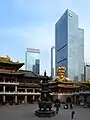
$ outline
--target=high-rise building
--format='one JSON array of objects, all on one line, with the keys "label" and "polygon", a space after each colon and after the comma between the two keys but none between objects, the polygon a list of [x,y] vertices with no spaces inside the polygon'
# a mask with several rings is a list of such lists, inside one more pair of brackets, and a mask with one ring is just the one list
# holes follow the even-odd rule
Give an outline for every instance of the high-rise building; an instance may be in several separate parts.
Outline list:
[{"label": "high-rise building", "polygon": [[51,76],[55,76],[55,46],[52,46],[51,49]]},{"label": "high-rise building", "polygon": [[80,28],[78,28],[78,15],[77,15],[73,12],[72,11],[67,9],[65,12],[58,21],[55,26],[55,53],[56,57],[55,55],[56,61],[55,59],[56,75],[57,73],[57,68],[60,66],[65,66],[67,70],[65,74],[72,80],[75,80],[76,77],[78,80],[81,80],[81,75],[85,74],[84,73],[84,30]]},{"label": "high-rise building", "polygon": [[90,80],[90,63],[85,63],[84,66],[84,81]]},{"label": "high-rise building", "polygon": [[40,73],[40,59],[36,59],[35,64],[35,73],[39,75]]},{"label": "high-rise building", "polygon": [[[27,50],[25,54],[25,69],[28,70],[35,72],[36,74],[40,72],[40,54],[40,50],[39,49],[27,48]],[[38,65],[38,70],[39,72],[37,72],[37,63]],[[38,63],[39,63],[39,64],[38,64]]]},{"label": "high-rise building", "polygon": [[33,65],[33,68],[32,70],[35,74],[36,70],[35,65]]}]

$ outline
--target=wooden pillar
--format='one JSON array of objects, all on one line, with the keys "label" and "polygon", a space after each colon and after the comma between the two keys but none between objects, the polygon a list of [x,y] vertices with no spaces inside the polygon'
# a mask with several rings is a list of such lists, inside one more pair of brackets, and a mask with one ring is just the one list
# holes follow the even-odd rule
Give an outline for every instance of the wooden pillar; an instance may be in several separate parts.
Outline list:
[{"label": "wooden pillar", "polygon": [[15,95],[15,104],[17,104],[17,95]]},{"label": "wooden pillar", "polygon": [[15,91],[17,94],[17,86],[15,86]]},{"label": "wooden pillar", "polygon": [[7,101],[5,99],[5,95],[3,95],[3,102]]},{"label": "wooden pillar", "polygon": [[3,87],[3,91],[5,94],[5,84]]},{"label": "wooden pillar", "polygon": [[5,82],[5,76],[3,79],[3,82]]},{"label": "wooden pillar", "polygon": [[[7,96],[3,95],[3,102],[6,102],[6,97]],[[5,88],[6,88],[4,84],[3,86],[3,91],[5,94]],[[3,82],[5,82],[5,76],[3,79]]]},{"label": "wooden pillar", "polygon": [[[33,95],[33,102],[35,99],[35,95]],[[33,93],[35,93],[35,89],[33,89]]]},{"label": "wooden pillar", "polygon": [[[25,103],[27,103],[27,95],[25,95]],[[25,89],[25,92],[27,92],[27,89]]]},{"label": "wooden pillar", "polygon": [[[17,95],[15,95],[15,104],[17,104]],[[17,86],[15,86],[15,93],[17,93]]]}]

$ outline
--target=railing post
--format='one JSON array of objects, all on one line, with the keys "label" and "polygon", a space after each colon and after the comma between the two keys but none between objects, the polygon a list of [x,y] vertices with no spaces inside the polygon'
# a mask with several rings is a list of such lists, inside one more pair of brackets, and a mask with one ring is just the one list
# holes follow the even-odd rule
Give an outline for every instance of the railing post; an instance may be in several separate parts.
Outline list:
[{"label": "railing post", "polygon": [[[25,95],[25,103],[27,103],[27,95]],[[27,89],[25,87],[25,93],[27,93]]]},{"label": "railing post", "polygon": [[5,84],[3,87],[3,91],[5,94]]}]

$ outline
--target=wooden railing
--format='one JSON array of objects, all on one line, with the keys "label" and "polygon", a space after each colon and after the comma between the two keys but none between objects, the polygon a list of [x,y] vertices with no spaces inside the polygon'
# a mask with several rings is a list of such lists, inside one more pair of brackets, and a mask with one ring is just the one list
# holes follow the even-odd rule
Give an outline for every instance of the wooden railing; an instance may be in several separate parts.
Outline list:
[{"label": "wooden railing", "polygon": [[19,85],[19,82],[0,82],[0,84],[4,85],[8,84],[6,85]]}]

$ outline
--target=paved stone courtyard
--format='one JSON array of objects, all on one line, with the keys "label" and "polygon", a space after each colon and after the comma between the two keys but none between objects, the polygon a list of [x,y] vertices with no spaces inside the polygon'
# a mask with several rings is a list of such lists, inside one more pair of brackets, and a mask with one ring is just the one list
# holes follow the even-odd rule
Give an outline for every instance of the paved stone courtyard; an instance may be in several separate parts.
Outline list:
[{"label": "paved stone courtyard", "polygon": [[[34,110],[37,109],[37,104],[28,104],[26,105],[14,105],[12,106],[8,105],[4,106],[0,106],[0,120],[41,120],[39,119],[44,120],[52,120],[50,119],[55,120],[71,120],[71,119],[70,115],[71,111],[70,109],[66,110],[68,109],[60,109],[59,114],[53,117],[49,118],[39,118],[34,115]],[[85,108],[75,107],[74,110],[75,108],[76,116],[76,120],[89,120],[90,118],[90,108]]]}]

